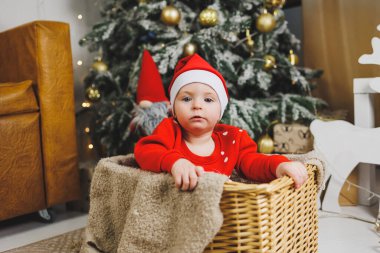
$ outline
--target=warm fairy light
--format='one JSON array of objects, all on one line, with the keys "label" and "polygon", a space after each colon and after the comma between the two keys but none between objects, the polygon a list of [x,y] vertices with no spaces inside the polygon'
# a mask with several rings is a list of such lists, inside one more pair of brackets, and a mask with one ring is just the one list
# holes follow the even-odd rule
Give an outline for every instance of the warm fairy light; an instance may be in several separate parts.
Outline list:
[{"label": "warm fairy light", "polygon": [[91,105],[91,103],[87,102],[83,102],[82,105],[82,107],[89,108]]},{"label": "warm fairy light", "polygon": [[82,60],[78,60],[77,63],[77,65],[81,66],[83,64]]},{"label": "warm fairy light", "polygon": [[88,147],[89,149],[93,149],[93,144],[89,144]]},{"label": "warm fairy light", "polygon": [[91,132],[90,131],[90,129],[91,128],[87,127],[83,130],[87,133]]},{"label": "warm fairy light", "polygon": [[79,20],[82,20],[83,18],[82,14],[79,14],[78,17]]}]

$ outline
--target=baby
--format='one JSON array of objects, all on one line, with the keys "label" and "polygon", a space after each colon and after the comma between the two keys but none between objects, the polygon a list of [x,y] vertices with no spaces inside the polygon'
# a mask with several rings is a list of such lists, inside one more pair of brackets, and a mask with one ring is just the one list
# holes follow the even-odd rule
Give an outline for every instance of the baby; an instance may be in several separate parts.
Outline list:
[{"label": "baby", "polygon": [[168,172],[173,176],[176,187],[184,191],[192,190],[196,187],[198,179],[204,172],[215,172],[230,176],[234,168],[249,179],[262,182],[267,182],[279,177],[286,175],[290,176],[295,182],[295,187],[299,188],[307,179],[307,172],[305,167],[302,163],[289,160],[285,157],[280,155],[266,155],[257,152],[257,145],[249,136],[246,131],[233,126],[218,123],[222,116],[228,102],[228,93],[225,81],[222,75],[198,55],[194,55],[183,58],[178,62],[169,88],[170,100],[173,112],[173,117],[164,119],[156,128],[152,134],[139,140],[135,147],[135,158],[141,169],[156,172]]}]

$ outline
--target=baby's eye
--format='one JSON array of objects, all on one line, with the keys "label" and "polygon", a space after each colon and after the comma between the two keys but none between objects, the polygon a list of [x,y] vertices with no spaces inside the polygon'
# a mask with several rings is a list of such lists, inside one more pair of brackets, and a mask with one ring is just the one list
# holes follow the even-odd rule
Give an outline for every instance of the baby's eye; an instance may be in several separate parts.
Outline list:
[{"label": "baby's eye", "polygon": [[187,102],[191,101],[191,98],[189,97],[184,97],[183,96],[182,101]]},{"label": "baby's eye", "polygon": [[214,101],[212,98],[205,98],[204,101],[208,103],[210,103]]}]

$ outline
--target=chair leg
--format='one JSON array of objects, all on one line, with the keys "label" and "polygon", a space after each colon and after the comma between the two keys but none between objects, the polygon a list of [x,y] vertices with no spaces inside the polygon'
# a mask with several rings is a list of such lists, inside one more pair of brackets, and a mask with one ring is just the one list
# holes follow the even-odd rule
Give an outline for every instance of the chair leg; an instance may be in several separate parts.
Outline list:
[{"label": "chair leg", "polygon": [[38,215],[40,219],[40,221],[46,223],[50,223],[54,222],[55,218],[54,212],[52,210],[48,209],[43,209],[38,211]]}]

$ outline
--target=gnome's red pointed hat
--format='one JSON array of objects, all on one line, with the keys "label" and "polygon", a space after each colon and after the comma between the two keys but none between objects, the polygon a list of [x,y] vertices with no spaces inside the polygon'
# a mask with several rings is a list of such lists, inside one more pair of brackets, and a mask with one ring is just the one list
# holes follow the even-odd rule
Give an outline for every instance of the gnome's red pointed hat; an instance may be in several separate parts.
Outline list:
[{"label": "gnome's red pointed hat", "polygon": [[157,102],[168,101],[167,97],[166,97],[160,73],[159,73],[156,65],[152,57],[148,51],[144,50],[143,54],[141,67],[138,84],[137,89],[136,101],[138,104],[143,100],[147,100],[151,102]]},{"label": "gnome's red pointed hat", "polygon": [[187,84],[197,82],[206,84],[213,88],[218,96],[221,106],[221,113],[220,117],[222,117],[224,111],[227,105],[228,101],[228,92],[225,81],[222,75],[215,69],[206,61],[201,57],[197,54],[193,54],[193,55],[185,57],[179,60],[176,66],[174,71],[174,75],[169,87],[170,101],[173,107],[175,98],[180,89]]}]

